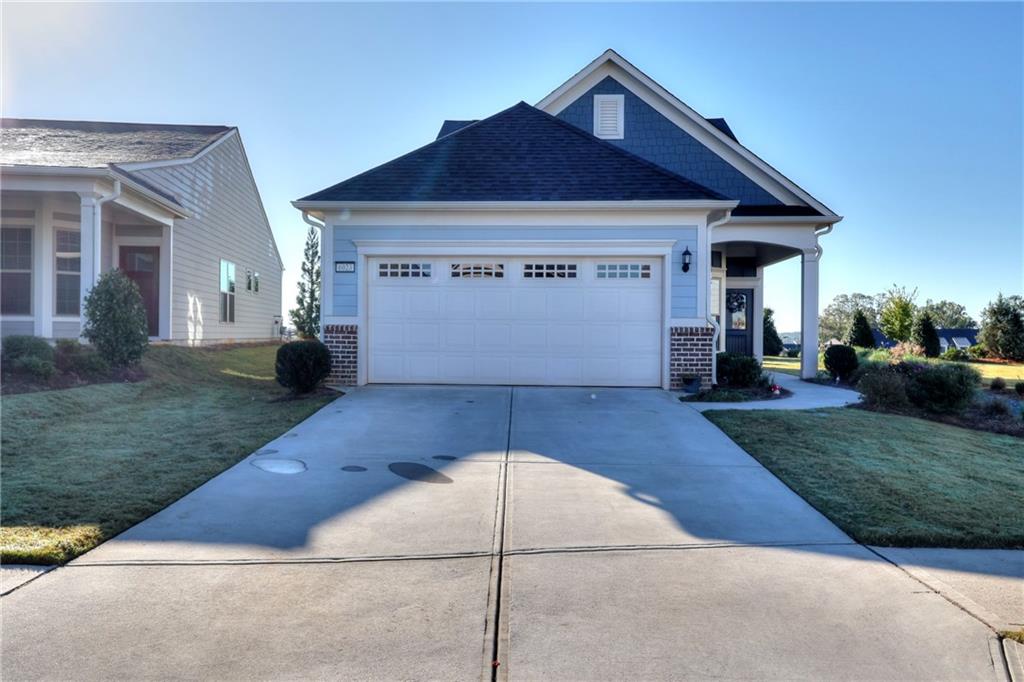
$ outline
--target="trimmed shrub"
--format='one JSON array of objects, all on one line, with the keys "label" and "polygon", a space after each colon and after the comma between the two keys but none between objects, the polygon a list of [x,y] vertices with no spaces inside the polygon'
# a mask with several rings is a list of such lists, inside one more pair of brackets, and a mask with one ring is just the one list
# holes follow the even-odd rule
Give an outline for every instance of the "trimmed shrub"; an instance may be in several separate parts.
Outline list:
[{"label": "trimmed shrub", "polygon": [[1016,382],[1014,388],[1018,396],[1024,399],[1024,381]]},{"label": "trimmed shrub", "polygon": [[1004,401],[997,399],[991,399],[986,401],[982,404],[981,413],[985,416],[991,418],[1002,418],[1007,417],[1011,414],[1009,406]]},{"label": "trimmed shrub", "polygon": [[969,357],[973,360],[987,359],[989,355],[988,350],[981,344],[976,344],[967,348],[967,352]]},{"label": "trimmed shrub", "polygon": [[42,380],[47,380],[53,377],[56,373],[56,367],[54,362],[42,359],[36,356],[26,355],[13,360],[10,364],[11,371],[17,374],[30,376]]},{"label": "trimmed shrub", "polygon": [[940,355],[941,359],[949,361],[965,362],[970,360],[970,355],[965,351],[958,348],[950,347]]},{"label": "trimmed shrub", "polygon": [[45,340],[38,337],[23,335],[12,335],[5,337],[2,341],[2,361],[5,366],[12,365],[19,359],[32,357],[47,362],[54,363],[54,348]]},{"label": "trimmed shrub", "polygon": [[315,389],[330,374],[331,360],[328,348],[317,339],[307,339],[288,343],[281,346],[276,353],[275,372],[277,381],[281,386],[291,389],[293,393],[307,393]]},{"label": "trimmed shrub", "polygon": [[915,343],[907,341],[898,343],[890,349],[890,358],[898,360],[909,357],[914,357],[921,358],[925,357],[925,351],[923,347]]},{"label": "trimmed shrub", "polygon": [[90,341],[103,359],[113,367],[123,367],[137,364],[148,345],[148,325],[146,312],[137,284],[119,270],[115,269],[102,274],[85,298],[83,337]]},{"label": "trimmed shrub", "polygon": [[870,371],[863,375],[857,384],[857,389],[863,396],[866,404],[884,409],[902,409],[909,406],[909,400],[907,394],[907,379],[899,373],[884,368]]},{"label": "trimmed shrub", "polygon": [[800,349],[787,349],[786,352],[786,357],[791,358],[798,358],[800,355]]},{"label": "trimmed shrub", "polygon": [[761,367],[756,358],[750,356],[728,353],[718,353],[717,358],[717,379],[719,383],[734,388],[748,388],[758,385],[763,380]]},{"label": "trimmed shrub", "polygon": [[833,378],[844,380],[849,379],[858,366],[858,360],[856,351],[853,347],[844,345],[834,345],[828,347],[824,353],[824,365]]},{"label": "trimmed shrub", "polygon": [[781,355],[784,349],[783,343],[777,331],[773,317],[774,313],[771,308],[764,308],[763,315],[763,354],[766,356],[777,356]]},{"label": "trimmed shrub", "polygon": [[80,344],[76,339],[62,339],[57,341],[55,351],[55,359],[56,367],[62,372],[74,374],[80,376],[92,376],[104,374],[109,370],[109,365],[94,348]]},{"label": "trimmed shrub", "polygon": [[997,377],[992,379],[990,386],[990,391],[1000,392],[1006,389],[1007,384],[1005,380],[1001,377]]},{"label": "trimmed shrub", "polygon": [[941,348],[940,341],[933,321],[929,312],[923,312],[915,319],[912,335],[912,341],[923,348],[925,356],[931,358],[938,357]]},{"label": "trimmed shrub", "polygon": [[900,363],[893,368],[908,377],[907,396],[914,405],[931,411],[945,413],[958,412],[971,403],[975,389],[980,383],[980,374],[968,365],[954,364],[936,364]]}]

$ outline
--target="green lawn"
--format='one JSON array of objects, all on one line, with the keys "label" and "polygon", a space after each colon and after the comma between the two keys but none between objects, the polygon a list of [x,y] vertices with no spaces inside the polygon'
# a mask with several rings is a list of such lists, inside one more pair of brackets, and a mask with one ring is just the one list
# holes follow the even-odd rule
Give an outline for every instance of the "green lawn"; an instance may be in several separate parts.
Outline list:
[{"label": "green lawn", "polygon": [[974,431],[909,417],[881,414],[854,408],[805,411],[718,411],[705,413],[709,419],[807,501],[859,542],[887,546],[910,546],[1024,548],[1024,441],[1018,438]]},{"label": "green lawn", "polygon": [[[1024,364],[1006,364],[987,362],[968,362],[970,366],[978,370],[982,377],[983,385],[988,386],[993,378],[1000,377],[1006,380],[1008,387],[1012,389],[1014,383],[1018,381],[1024,381]],[[763,367],[770,372],[780,372],[799,376],[800,358],[764,357]],[[819,370],[824,371],[824,365],[819,361]]]},{"label": "green lawn", "polygon": [[0,562],[64,563],[152,514],[225,469],[306,417],[330,400],[331,396],[271,402],[285,393],[272,378],[276,344],[200,350],[168,346],[151,346],[143,362],[149,378],[139,383],[100,384],[64,390],[3,396],[1,411],[2,439]]}]

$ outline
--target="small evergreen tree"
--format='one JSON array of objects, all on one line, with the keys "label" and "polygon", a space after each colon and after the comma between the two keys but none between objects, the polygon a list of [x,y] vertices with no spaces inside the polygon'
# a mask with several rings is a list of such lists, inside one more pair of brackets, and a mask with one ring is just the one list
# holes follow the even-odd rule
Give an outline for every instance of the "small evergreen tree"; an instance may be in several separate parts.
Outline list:
[{"label": "small evergreen tree", "polygon": [[1024,360],[1024,318],[1013,297],[1007,298],[1000,293],[995,301],[991,302],[982,312],[982,323],[979,339],[980,344],[993,356],[1004,359],[1015,360]]},{"label": "small evergreen tree", "polygon": [[922,347],[926,357],[935,358],[940,354],[940,342],[930,313],[926,311],[916,317],[913,329],[912,338],[913,342]]},{"label": "small evergreen tree", "polygon": [[290,316],[298,334],[304,338],[318,338],[320,330],[320,323],[321,301],[320,297],[321,277],[319,238],[317,230],[312,227],[308,230],[304,251],[304,255],[296,300],[297,306],[290,311]]},{"label": "small evergreen tree", "polygon": [[854,315],[848,337],[848,343],[852,346],[866,348],[875,348],[875,342],[871,327],[868,321],[867,317],[861,309],[856,309]]},{"label": "small evergreen tree", "polygon": [[773,317],[773,310],[769,308],[765,308],[763,314],[763,352],[765,356],[777,356],[781,355],[784,349],[784,344],[777,331]]},{"label": "small evergreen tree", "polygon": [[102,274],[84,300],[84,323],[81,335],[95,346],[98,353],[111,367],[122,367],[137,364],[148,345],[148,325],[147,314],[137,284],[120,270],[115,269]]}]

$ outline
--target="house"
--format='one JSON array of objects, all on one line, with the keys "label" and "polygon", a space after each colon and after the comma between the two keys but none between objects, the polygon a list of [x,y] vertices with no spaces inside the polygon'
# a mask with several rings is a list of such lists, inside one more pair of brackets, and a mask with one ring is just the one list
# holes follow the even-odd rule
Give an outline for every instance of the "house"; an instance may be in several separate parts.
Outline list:
[{"label": "house", "polygon": [[944,328],[936,330],[939,340],[941,352],[951,349],[957,349],[965,351],[978,343],[977,337],[979,329],[974,328]]},{"label": "house", "polygon": [[4,119],[0,128],[0,180],[2,220],[2,291],[0,295],[0,333],[27,334],[53,339],[79,337],[83,300],[101,273],[118,267],[138,284],[148,315],[151,338],[194,345],[276,338],[280,324],[282,263],[236,127],[10,119]]},{"label": "house", "polygon": [[[521,102],[482,120],[445,120],[435,140],[403,156],[293,202],[307,222],[323,228],[323,337],[334,357],[332,380],[338,383],[445,383],[680,387],[698,378],[706,386],[714,380],[713,349],[762,355],[763,268],[790,258],[801,258],[802,337],[810,348],[818,345],[819,238],[842,218],[741,144],[725,120],[704,118],[610,49],[535,105]],[[802,375],[816,375],[815,353],[802,359]]]},{"label": "house", "polygon": [[[972,328],[937,328],[936,332],[939,338],[940,352],[944,352],[949,349],[965,350],[977,344],[978,329]],[[873,327],[872,332],[875,342],[875,347],[888,349],[896,345],[895,341],[886,336],[881,330]]]}]

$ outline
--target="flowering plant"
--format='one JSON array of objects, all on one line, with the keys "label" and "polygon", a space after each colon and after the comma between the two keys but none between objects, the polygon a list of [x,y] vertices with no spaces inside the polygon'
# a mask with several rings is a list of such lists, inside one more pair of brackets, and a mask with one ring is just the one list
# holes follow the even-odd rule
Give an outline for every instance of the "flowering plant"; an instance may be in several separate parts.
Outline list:
[{"label": "flowering plant", "polygon": [[781,386],[777,384],[772,384],[770,387],[771,392],[775,395],[779,395],[781,392]]}]

